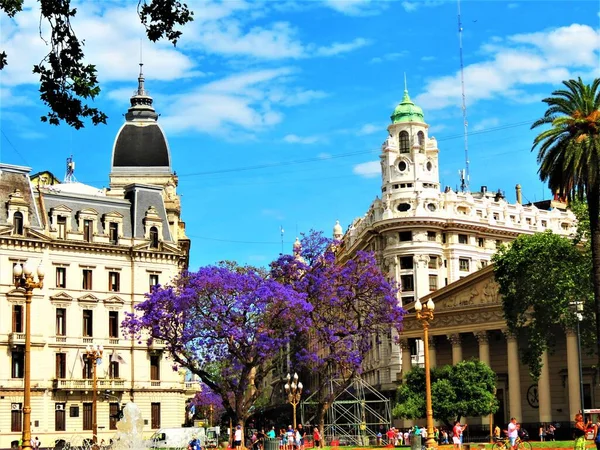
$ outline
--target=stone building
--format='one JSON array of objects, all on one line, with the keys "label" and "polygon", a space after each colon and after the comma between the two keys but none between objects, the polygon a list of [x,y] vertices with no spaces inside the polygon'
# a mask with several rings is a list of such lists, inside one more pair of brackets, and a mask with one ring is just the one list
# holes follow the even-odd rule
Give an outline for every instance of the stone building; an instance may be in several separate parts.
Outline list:
[{"label": "stone building", "polygon": [[0,339],[0,448],[9,448],[21,435],[23,398],[23,361],[25,305],[23,291],[14,288],[12,273],[14,265],[29,261],[45,270],[44,287],[33,291],[31,343],[32,437],[39,436],[43,446],[52,447],[56,439],[68,439],[75,434],[92,438],[92,390],[91,367],[84,354],[87,344],[104,345],[104,355],[98,369],[98,417],[99,439],[107,441],[115,435],[116,420],[112,417],[124,403],[133,400],[140,406],[148,433],[158,428],[180,426],[184,422],[185,400],[197,390],[197,385],[185,381],[184,375],[173,371],[163,352],[163,343],[155,341],[151,347],[123,334],[119,326],[123,319],[154,285],[167,283],[188,265],[190,245],[181,216],[180,200],[176,190],[178,180],[172,169],[170,150],[140,73],[137,92],[132,96],[125,123],[118,132],[113,146],[109,189],[100,189],[77,182],[73,176],[74,163],[69,159],[65,182],[60,182],[50,172],[41,172],[30,178],[28,167],[0,164]]},{"label": "stone building", "polygon": [[[502,191],[493,192],[482,186],[479,192],[470,192],[467,185],[458,191],[440,185],[439,172],[439,150],[436,138],[431,136],[422,109],[414,104],[405,90],[403,101],[394,110],[380,156],[382,180],[381,197],[377,197],[363,216],[354,220],[344,234],[339,222],[334,228],[334,237],[341,240],[340,259],[345,261],[361,250],[374,251],[383,271],[402,288],[398,300],[409,309],[417,298],[423,299],[440,289],[448,289],[475,273],[491,273],[487,267],[498,246],[521,235],[550,230],[567,236],[574,231],[575,217],[560,200],[523,205],[520,185],[516,187],[516,203],[509,203]],[[391,329],[385,336],[374,337],[373,348],[365,361],[364,378],[369,383],[392,396],[406,368],[422,362],[422,342],[417,339],[403,340],[403,349],[394,342],[396,337]],[[469,341],[476,339],[472,332],[478,332],[469,315],[457,313],[447,329],[469,330]],[[434,339],[442,346],[458,348],[457,332],[448,332]],[[450,362],[459,358],[455,352],[454,360],[437,352],[440,361]],[[419,337],[416,329],[411,337]]]}]

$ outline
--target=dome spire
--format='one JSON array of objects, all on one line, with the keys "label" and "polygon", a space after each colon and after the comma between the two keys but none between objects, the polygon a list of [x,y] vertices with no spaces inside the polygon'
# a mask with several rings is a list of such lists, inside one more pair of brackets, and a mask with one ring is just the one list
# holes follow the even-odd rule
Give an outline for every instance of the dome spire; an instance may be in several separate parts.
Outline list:
[{"label": "dome spire", "polygon": [[145,79],[143,73],[143,62],[139,62],[140,70],[138,78],[138,83],[137,96],[144,96],[146,95],[144,82],[145,84]]},{"label": "dome spire", "polygon": [[140,62],[139,64],[140,68],[138,78],[138,86],[134,94],[130,99],[131,106],[125,116],[127,121],[138,120],[149,121],[157,121],[158,115],[153,107],[153,100],[149,93],[145,88],[145,78],[143,72],[143,63],[141,53],[141,47],[140,49]]},{"label": "dome spire", "polygon": [[395,109],[391,116],[392,123],[409,122],[414,122],[425,123],[424,118],[423,110],[412,102],[408,93],[406,72],[404,74],[404,91],[402,100]]}]

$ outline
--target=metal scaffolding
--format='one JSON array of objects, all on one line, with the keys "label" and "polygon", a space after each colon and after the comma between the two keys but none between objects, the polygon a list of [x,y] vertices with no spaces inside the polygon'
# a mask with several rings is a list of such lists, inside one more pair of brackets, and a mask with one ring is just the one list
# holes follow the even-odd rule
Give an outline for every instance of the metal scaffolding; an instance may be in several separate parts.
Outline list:
[{"label": "metal scaffolding", "polygon": [[[384,396],[360,377],[356,377],[351,384],[336,397],[326,413],[324,431],[326,441],[339,440],[341,445],[350,445],[365,446],[376,443],[376,436],[380,429],[387,430],[391,425],[391,412],[389,399]],[[318,392],[315,392],[300,404],[302,423],[315,423],[318,400]],[[326,388],[331,392],[338,390],[342,384],[341,380],[331,380]]]}]

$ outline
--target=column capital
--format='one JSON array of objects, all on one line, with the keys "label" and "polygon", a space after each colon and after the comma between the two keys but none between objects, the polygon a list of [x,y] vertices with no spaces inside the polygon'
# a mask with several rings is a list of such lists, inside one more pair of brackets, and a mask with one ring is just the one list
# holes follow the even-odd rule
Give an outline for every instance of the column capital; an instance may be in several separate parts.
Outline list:
[{"label": "column capital", "polygon": [[452,346],[460,346],[462,341],[461,338],[460,333],[455,333],[451,334],[448,334],[447,337],[450,342],[451,342]]},{"label": "column capital", "polygon": [[501,330],[507,341],[516,341],[517,339],[517,335],[513,332],[506,328]]},{"label": "column capital", "polygon": [[435,336],[430,335],[428,338],[428,344],[429,348],[434,348],[435,350]]},{"label": "column capital", "polygon": [[565,331],[566,336],[577,336],[577,331],[575,327],[567,327],[566,326]]},{"label": "column capital", "polygon": [[402,350],[410,350],[409,340],[405,338],[401,339],[399,339],[399,344]]},{"label": "column capital", "polygon": [[489,343],[489,337],[488,332],[484,330],[485,331],[475,331],[474,334],[479,344],[485,344]]}]

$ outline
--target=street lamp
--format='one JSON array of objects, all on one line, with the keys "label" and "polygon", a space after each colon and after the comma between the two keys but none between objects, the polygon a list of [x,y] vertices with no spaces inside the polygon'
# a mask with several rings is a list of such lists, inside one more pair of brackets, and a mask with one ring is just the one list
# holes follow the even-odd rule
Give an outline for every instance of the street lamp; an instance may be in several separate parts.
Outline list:
[{"label": "street lamp", "polygon": [[580,384],[580,391],[581,413],[584,414],[584,391],[583,387],[582,366],[581,342],[580,335],[580,323],[583,319],[584,302],[580,301],[571,301],[569,304],[570,308],[575,312],[576,318],[576,330],[577,336],[578,356],[578,360]]},{"label": "street lamp", "polygon": [[30,355],[31,345],[31,305],[33,289],[42,289],[45,272],[40,264],[37,269],[38,282],[34,280],[32,264],[28,261],[22,266],[18,263],[13,267],[14,285],[18,288],[22,288],[25,292],[26,311],[25,322],[25,341],[24,364],[24,396],[23,415],[22,438],[22,450],[31,450],[31,408],[30,404],[31,392],[31,359]]},{"label": "street lamp", "polygon": [[294,373],[293,380],[288,372],[287,377],[286,376],[287,381],[284,387],[288,398],[288,403],[292,404],[293,410],[293,428],[296,429],[296,406],[299,404],[303,387],[302,383],[298,381],[298,377],[297,373]]},{"label": "street lamp", "polygon": [[93,443],[96,444],[97,442],[98,425],[97,424],[97,360],[102,358],[103,352],[103,346],[94,344],[86,346],[86,356],[88,360],[92,367],[93,379],[92,408],[92,421]]},{"label": "street lamp", "polygon": [[418,298],[415,304],[416,318],[422,323],[424,331],[424,358],[425,372],[426,394],[426,409],[427,431],[426,449],[437,448],[437,443],[434,438],[432,401],[431,394],[430,364],[429,359],[429,344],[428,335],[429,323],[433,320],[435,305],[432,299],[429,299],[425,305],[423,305]]}]

